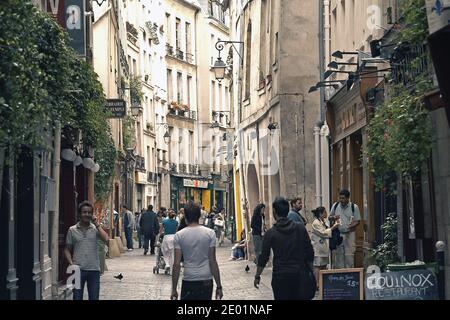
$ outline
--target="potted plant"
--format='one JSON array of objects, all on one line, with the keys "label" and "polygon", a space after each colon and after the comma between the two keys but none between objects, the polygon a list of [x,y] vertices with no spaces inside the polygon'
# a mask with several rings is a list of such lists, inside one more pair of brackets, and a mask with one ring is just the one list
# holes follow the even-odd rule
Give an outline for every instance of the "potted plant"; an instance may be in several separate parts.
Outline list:
[{"label": "potted plant", "polygon": [[152,131],[153,131],[153,124],[151,122],[147,122],[146,124],[147,130]]}]

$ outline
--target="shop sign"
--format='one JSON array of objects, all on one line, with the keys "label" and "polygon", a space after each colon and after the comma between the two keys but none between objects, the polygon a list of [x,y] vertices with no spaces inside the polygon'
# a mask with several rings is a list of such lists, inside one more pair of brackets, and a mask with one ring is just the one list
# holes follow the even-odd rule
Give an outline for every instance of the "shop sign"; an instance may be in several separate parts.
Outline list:
[{"label": "shop sign", "polygon": [[208,181],[197,180],[189,179],[183,179],[183,186],[186,187],[199,188],[203,188],[207,189],[208,187]]}]

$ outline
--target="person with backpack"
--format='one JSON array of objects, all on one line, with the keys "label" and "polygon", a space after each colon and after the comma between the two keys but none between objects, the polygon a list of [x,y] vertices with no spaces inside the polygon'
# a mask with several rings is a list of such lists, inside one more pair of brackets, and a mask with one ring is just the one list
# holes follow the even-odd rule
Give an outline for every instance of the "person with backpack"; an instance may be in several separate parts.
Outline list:
[{"label": "person with backpack", "polygon": [[336,269],[347,268],[353,268],[354,264],[355,244],[356,240],[355,231],[361,220],[360,212],[358,206],[350,201],[350,192],[344,188],[339,194],[339,201],[334,204],[330,212],[330,220],[334,217],[340,218],[340,224],[338,229],[342,238],[342,243],[338,245],[335,251],[334,262],[335,262],[334,266]]},{"label": "person with backpack", "polygon": [[330,253],[329,240],[332,236],[333,231],[339,227],[339,219],[336,219],[336,223],[331,227],[327,224],[327,210],[323,207],[319,207],[311,211],[315,215],[315,219],[312,224],[311,240],[314,250],[314,271],[316,278],[316,282],[319,283],[319,271],[325,269],[329,263],[329,255]]},{"label": "person with backpack", "polygon": [[258,260],[256,273],[254,283],[255,288],[259,288],[261,274],[267,263],[269,261],[271,250],[273,251],[272,288],[275,300],[289,300],[312,299],[316,291],[316,281],[310,266],[314,258],[314,252],[308,232],[303,224],[294,222],[287,218],[289,210],[289,204],[287,200],[278,196],[272,204],[274,217],[276,221],[273,227],[268,230],[264,236],[261,253]]}]

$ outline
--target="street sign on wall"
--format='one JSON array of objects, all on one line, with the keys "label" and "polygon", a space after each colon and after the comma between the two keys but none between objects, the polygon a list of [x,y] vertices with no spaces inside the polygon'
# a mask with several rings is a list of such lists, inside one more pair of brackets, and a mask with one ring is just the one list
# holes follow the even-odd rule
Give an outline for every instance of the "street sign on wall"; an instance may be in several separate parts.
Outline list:
[{"label": "street sign on wall", "polygon": [[111,117],[114,118],[124,118],[126,114],[126,102],[122,99],[107,99],[106,105],[109,110],[110,110],[112,115]]},{"label": "street sign on wall", "polygon": [[70,38],[70,43],[74,50],[80,55],[85,56],[86,54],[86,40],[85,17],[85,5],[84,0],[64,0],[65,18],[65,24],[64,26],[68,33]]}]

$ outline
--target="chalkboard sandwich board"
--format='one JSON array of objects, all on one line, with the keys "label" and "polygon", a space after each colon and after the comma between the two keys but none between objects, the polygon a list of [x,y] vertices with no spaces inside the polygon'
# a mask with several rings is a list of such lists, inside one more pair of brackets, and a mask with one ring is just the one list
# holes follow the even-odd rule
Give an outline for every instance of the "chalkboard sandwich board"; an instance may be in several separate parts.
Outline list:
[{"label": "chalkboard sandwich board", "polygon": [[364,289],[363,268],[353,268],[351,269],[344,269],[322,270],[319,274],[319,299],[324,300],[364,300]]},{"label": "chalkboard sandwich board", "polygon": [[438,300],[438,287],[434,273],[432,271],[425,269],[415,269],[409,270],[391,272],[367,274],[365,284],[365,292],[367,300]]}]

